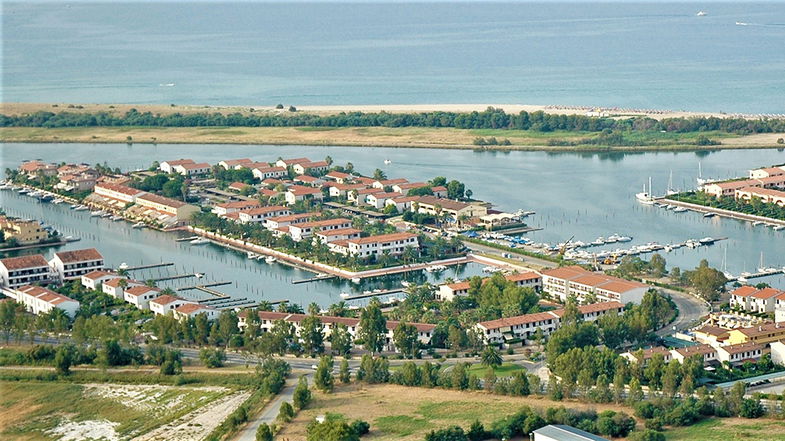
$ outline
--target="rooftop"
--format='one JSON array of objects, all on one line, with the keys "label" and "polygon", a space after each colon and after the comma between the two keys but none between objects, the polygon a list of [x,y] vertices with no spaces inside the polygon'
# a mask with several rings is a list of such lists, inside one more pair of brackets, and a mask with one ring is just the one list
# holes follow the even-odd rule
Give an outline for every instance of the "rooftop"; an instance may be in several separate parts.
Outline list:
[{"label": "rooftop", "polygon": [[88,249],[77,250],[69,251],[63,251],[55,253],[55,256],[64,263],[68,263],[88,261],[101,260],[104,258],[95,248],[90,248]]},{"label": "rooftop", "polygon": [[351,239],[347,242],[352,243],[359,245],[371,243],[380,243],[396,241],[401,240],[406,240],[411,238],[415,238],[418,236],[412,233],[401,232],[365,237],[361,238]]},{"label": "rooftop", "polygon": [[0,258],[0,263],[9,271],[32,268],[48,266],[48,263],[42,255],[38,254],[34,255],[21,256],[1,259]]},{"label": "rooftop", "polygon": [[185,202],[162,196],[150,193],[147,193],[137,197],[137,199],[143,200],[162,205],[173,208],[179,208],[187,205]]}]

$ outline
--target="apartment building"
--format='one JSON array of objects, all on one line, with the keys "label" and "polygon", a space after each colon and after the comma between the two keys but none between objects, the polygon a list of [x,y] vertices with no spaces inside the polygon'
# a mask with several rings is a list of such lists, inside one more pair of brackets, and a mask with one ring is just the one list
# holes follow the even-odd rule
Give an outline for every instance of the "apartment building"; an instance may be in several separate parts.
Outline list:
[{"label": "apartment building", "polygon": [[315,232],[327,232],[337,230],[345,230],[351,228],[352,224],[352,220],[345,218],[334,218],[336,219],[331,219],[316,221],[312,221],[289,225],[289,233],[294,241],[299,241],[312,237]]},{"label": "apartment building", "polygon": [[218,204],[214,206],[211,212],[219,216],[224,216],[230,213],[242,211],[262,206],[258,200],[244,200],[242,201],[237,201]]},{"label": "apartment building", "polygon": [[0,229],[6,241],[13,239],[20,245],[33,244],[48,239],[49,235],[47,231],[43,229],[40,223],[34,220],[25,220],[3,216],[0,216]]},{"label": "apartment building", "polygon": [[100,196],[118,200],[127,204],[131,203],[135,203],[138,197],[144,195],[146,192],[130,187],[124,185],[102,182],[95,185],[94,189],[94,193]]},{"label": "apartment building", "polygon": [[600,301],[618,301],[622,303],[640,303],[649,288],[647,285],[599,273],[594,273],[577,266],[569,266],[542,271],[542,286],[544,291],[565,301],[569,296],[575,296],[579,301],[584,302],[589,294],[593,294]]},{"label": "apartment building", "polygon": [[26,285],[40,283],[50,283],[55,277],[48,262],[41,254],[35,255],[30,255],[0,259],[0,287],[11,288],[17,288]]},{"label": "apartment building", "polygon": [[159,288],[141,285],[127,288],[124,292],[124,300],[129,303],[142,310],[146,310],[150,309],[150,301],[159,296],[161,291]]},{"label": "apartment building", "polygon": [[386,253],[390,255],[397,255],[401,254],[408,248],[419,249],[419,240],[416,234],[402,232],[400,233],[394,233],[330,242],[329,247],[335,252],[347,255],[353,255],[364,258],[378,257]]},{"label": "apartment building", "polygon": [[291,215],[291,211],[287,208],[283,206],[263,206],[240,211],[238,216],[240,223],[264,222],[269,218]]},{"label": "apartment building", "polygon": [[45,288],[39,286],[29,285],[25,285],[14,289],[4,289],[2,293],[14,299],[19,303],[23,304],[28,311],[36,315],[46,314],[57,308],[63,310],[69,317],[73,318],[79,308],[80,302]]},{"label": "apartment building", "polygon": [[104,268],[104,260],[102,255],[94,248],[78,250],[57,252],[49,262],[50,265],[61,282],[68,280],[80,279],[84,275]]},{"label": "apartment building", "polygon": [[99,290],[102,283],[108,280],[118,277],[116,273],[109,271],[99,270],[95,270],[81,276],[81,285],[88,289],[95,290]]},{"label": "apartment building", "polygon": [[164,294],[149,300],[149,308],[155,315],[166,315],[183,305],[195,303],[197,302],[190,301],[177,296]]}]

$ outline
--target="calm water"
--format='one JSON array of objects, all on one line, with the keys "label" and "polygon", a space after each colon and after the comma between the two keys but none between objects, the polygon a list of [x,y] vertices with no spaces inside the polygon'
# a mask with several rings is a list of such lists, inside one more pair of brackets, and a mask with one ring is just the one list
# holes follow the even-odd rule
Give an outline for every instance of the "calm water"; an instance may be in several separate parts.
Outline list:
[{"label": "calm water", "polygon": [[[633,236],[632,245],[656,241],[663,244],[708,236],[730,238],[718,244],[693,250],[683,249],[664,254],[670,267],[693,268],[705,257],[714,267],[721,267],[727,246],[727,270],[735,274],[757,269],[762,252],[766,266],[785,267],[785,232],[728,219],[705,219],[696,213],[676,213],[635,203],[634,195],[652,175],[655,193],[664,193],[671,170],[675,187],[687,188],[694,185],[700,161],[704,177],[727,178],[745,174],[749,168],[785,162],[785,152],[774,150],[723,151],[708,153],[640,153],[589,154],[530,152],[495,152],[296,146],[176,145],[5,144],[2,148],[2,167],[16,167],[24,159],[36,157],[54,161],[79,161],[85,158],[110,158],[110,164],[128,170],[147,166],[154,160],[188,157],[213,163],[239,156],[270,160],[283,156],[322,158],[329,154],[338,163],[352,162],[359,171],[369,173],[376,168],[383,168],[389,177],[405,177],[411,180],[425,180],[440,175],[461,180],[474,192],[474,197],[493,202],[499,209],[511,211],[521,208],[538,212],[528,222],[545,230],[528,234],[533,240],[555,243],[571,238],[586,242],[615,233]],[[238,285],[225,288],[228,292],[268,299],[288,298],[299,301],[336,302],[341,291],[349,290],[348,284],[327,282],[291,286],[290,280],[306,277],[307,273],[277,265],[271,266],[247,261],[243,255],[212,246],[197,247],[176,243],[173,235],[131,229],[127,224],[91,218],[84,212],[73,212],[63,205],[39,204],[10,192],[1,192],[2,206],[11,213],[39,218],[85,240],[67,247],[96,246],[106,251],[110,264],[173,261],[182,269],[204,272],[216,279],[238,280]],[[785,289],[785,275],[756,279]],[[471,265],[461,277],[478,272],[479,268]],[[390,286],[397,285],[398,280],[383,282]],[[386,157],[393,163],[384,165]]]},{"label": "calm water", "polygon": [[[53,102],[99,102],[270,105],[280,102],[297,105],[316,104],[501,103],[594,105],[760,113],[785,113],[785,6],[782,2],[664,3],[394,3],[390,4],[296,3],[86,3],[74,2],[40,3],[3,2],[2,101]],[[695,17],[698,10],[708,11],[708,17]]]}]

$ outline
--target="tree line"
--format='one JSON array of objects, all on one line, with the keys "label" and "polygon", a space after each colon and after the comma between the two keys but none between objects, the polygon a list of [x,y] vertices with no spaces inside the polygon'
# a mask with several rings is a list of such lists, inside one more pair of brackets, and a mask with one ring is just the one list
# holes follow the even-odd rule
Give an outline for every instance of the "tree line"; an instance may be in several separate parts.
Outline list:
[{"label": "tree line", "polygon": [[44,127],[48,128],[67,127],[130,126],[161,127],[305,127],[425,127],[440,128],[529,130],[542,132],[561,131],[601,132],[606,129],[628,131],[664,131],[681,133],[703,131],[717,131],[740,134],[785,132],[785,120],[762,118],[758,119],[701,117],[655,119],[647,117],[639,117],[620,119],[579,115],[550,114],[540,111],[509,114],[501,109],[490,107],[484,111],[463,113],[454,112],[388,113],[343,112],[329,115],[294,113],[287,114],[195,113],[189,114],[175,113],[164,115],[132,109],[122,115],[115,115],[107,112],[85,113],[41,111],[22,115],[0,115],[0,127]]}]

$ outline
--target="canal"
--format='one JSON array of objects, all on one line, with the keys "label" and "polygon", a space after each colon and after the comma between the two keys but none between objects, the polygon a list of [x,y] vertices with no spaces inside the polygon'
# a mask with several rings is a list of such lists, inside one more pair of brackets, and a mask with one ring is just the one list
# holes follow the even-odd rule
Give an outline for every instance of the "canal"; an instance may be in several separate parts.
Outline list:
[{"label": "canal", "polygon": [[[61,144],[6,144],[2,146],[2,167],[16,167],[25,159],[37,158],[57,162],[104,162],[124,170],[146,168],[155,160],[186,158],[213,163],[226,159],[245,157],[272,161],[280,157],[309,157],[315,160],[330,155],[337,164],[352,163],[358,171],[369,174],[379,167],[391,178],[404,177],[412,181],[442,176],[463,181],[476,198],[492,202],[498,210],[514,211],[520,208],[537,212],[528,221],[544,230],[526,234],[536,242],[558,243],[571,238],[587,242],[616,233],[634,237],[625,247],[652,242],[664,244],[709,236],[729,238],[715,245],[693,249],[682,248],[663,254],[669,265],[691,270],[703,259],[720,268],[727,253],[726,270],[736,275],[743,271],[755,272],[763,255],[765,266],[785,267],[785,232],[734,220],[718,218],[706,219],[695,213],[678,213],[636,203],[634,196],[651,177],[655,194],[664,193],[670,174],[675,188],[694,188],[700,163],[703,177],[726,178],[745,175],[750,168],[785,163],[783,150],[731,150],[708,152],[583,153],[513,152],[390,148],[325,147],[319,146]],[[206,272],[213,280],[233,279],[234,285],[217,288],[236,296],[274,300],[285,298],[298,302],[316,301],[324,305],[340,300],[340,292],[378,288],[331,281],[292,285],[290,280],[308,277],[310,273],[280,265],[270,265],[247,260],[244,255],[212,245],[197,247],[173,241],[173,234],[133,230],[128,224],[89,217],[85,212],[73,212],[64,205],[41,204],[9,192],[1,192],[2,206],[9,214],[39,218],[71,235],[84,238],[66,248],[95,246],[103,251],[111,264],[164,261],[176,261],[179,269]],[[785,276],[780,275],[753,280],[785,289]],[[479,266],[469,265],[458,274],[445,274],[441,277],[463,277],[480,272]],[[386,280],[379,288],[400,284],[398,280]],[[617,244],[605,248],[621,247]]]}]

